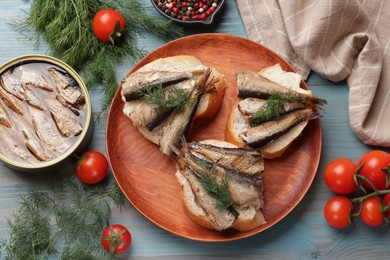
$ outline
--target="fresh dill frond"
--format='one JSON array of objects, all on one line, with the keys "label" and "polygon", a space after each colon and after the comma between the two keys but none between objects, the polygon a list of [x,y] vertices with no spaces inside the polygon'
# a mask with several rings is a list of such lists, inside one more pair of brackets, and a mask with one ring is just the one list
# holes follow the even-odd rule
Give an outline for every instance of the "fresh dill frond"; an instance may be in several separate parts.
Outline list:
[{"label": "fresh dill frond", "polygon": [[200,180],[204,189],[213,197],[217,200],[216,207],[219,211],[223,211],[227,209],[234,204],[230,194],[229,189],[228,182],[226,174],[223,175],[222,178],[219,178],[215,175],[216,167],[214,163],[211,167],[208,162],[204,160],[202,160],[198,163],[202,170],[202,174],[199,175]]},{"label": "fresh dill frond", "polygon": [[269,97],[264,105],[260,107],[258,111],[257,111],[250,117],[250,121],[249,122],[251,126],[259,125],[260,124],[267,121],[279,118],[281,113],[283,112],[283,108],[284,104],[289,103],[293,103],[301,101],[300,97],[294,94],[274,94]]},{"label": "fresh dill frond", "polygon": [[184,90],[179,88],[175,85],[169,86],[165,88],[160,84],[158,85],[152,85],[147,87],[142,90],[143,99],[145,103],[151,104],[153,105],[171,110],[179,110],[183,108],[190,98],[190,94]]},{"label": "fresh dill frond", "polygon": [[17,259],[36,259],[40,254],[54,255],[57,251],[54,247],[51,237],[50,224],[50,218],[48,215],[48,211],[52,201],[48,193],[35,191],[33,191],[29,194],[21,197],[21,206],[14,214],[14,222],[9,221],[11,233],[8,243],[3,245],[6,249],[8,256],[13,256]]},{"label": "fresh dill frond", "polygon": [[[54,178],[50,191],[44,192],[32,191],[21,197],[20,207],[14,214],[13,221],[9,220],[10,230],[10,239],[0,241],[0,253],[8,259],[45,259],[50,256],[54,256],[59,259],[114,259],[101,245],[101,232],[108,225],[111,214],[111,205],[123,206],[125,199],[119,188],[115,183],[109,184],[104,182],[98,185],[90,186],[82,183],[75,177],[70,179]],[[57,246],[61,244],[61,249]]]},{"label": "fresh dill frond", "polygon": [[[105,1],[101,0],[24,0],[32,4],[25,17],[13,21],[14,28],[22,34],[26,40],[31,41],[37,49],[40,45],[41,40],[46,41],[49,47],[49,55],[59,58],[81,74],[85,78],[86,88],[91,88],[97,85],[101,85],[104,93],[101,109],[103,112],[109,106],[119,85],[116,80],[116,65],[130,62],[129,69],[147,53],[143,48],[137,46],[137,37],[143,37],[145,33],[150,33],[165,41],[176,39],[183,35],[183,29],[170,21],[165,19],[159,19],[148,15],[148,9],[141,0],[124,1],[114,0]],[[123,40],[114,45],[101,42],[94,36],[92,22],[94,15],[99,11],[106,8],[118,10],[125,17],[125,34]]]}]

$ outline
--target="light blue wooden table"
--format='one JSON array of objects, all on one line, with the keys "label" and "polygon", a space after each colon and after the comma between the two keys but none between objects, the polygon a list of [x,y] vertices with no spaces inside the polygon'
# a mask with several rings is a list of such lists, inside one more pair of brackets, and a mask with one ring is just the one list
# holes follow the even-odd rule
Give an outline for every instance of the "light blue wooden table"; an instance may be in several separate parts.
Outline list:
[{"label": "light blue wooden table", "polygon": [[[128,226],[133,236],[133,243],[131,249],[119,259],[157,258],[172,259],[219,258],[223,259],[236,257],[254,259],[390,259],[390,231],[387,225],[371,229],[358,222],[356,229],[336,230],[329,227],[323,217],[323,205],[333,195],[326,187],[323,181],[323,172],[327,163],[338,157],[348,157],[355,161],[365,152],[372,148],[365,146],[350,131],[347,106],[348,100],[348,89],[345,83],[333,83],[322,78],[313,72],[306,82],[316,95],[328,100],[328,104],[321,112],[321,121],[323,133],[323,147],[320,165],[315,179],[310,189],[302,201],[287,217],[271,228],[255,236],[234,242],[220,243],[205,243],[187,240],[164,231],[150,222],[129,205],[122,210],[114,209],[112,223],[118,222]],[[33,188],[45,190],[47,186],[42,176],[20,174],[0,165],[0,238],[8,238],[9,227],[6,218],[11,218],[13,210],[18,207],[19,195],[24,194]],[[27,9],[30,4],[20,0],[0,0],[0,63],[4,63],[12,58],[26,54],[46,54],[47,46],[43,43],[40,49],[35,50],[31,44],[23,40],[8,24],[10,20],[22,15],[22,9]],[[221,19],[215,26],[195,29],[185,28],[185,35],[197,33],[215,32],[247,37],[246,33],[238,12],[236,1],[228,0]],[[105,126],[106,113],[96,125],[90,148],[105,152]],[[150,35],[146,34],[144,38],[139,39],[139,46],[150,52],[164,43]],[[90,92],[95,113],[100,111],[100,101],[102,97],[98,88]],[[131,63],[117,67],[118,80],[126,75],[131,68]],[[151,9],[151,16],[160,14]],[[145,0],[145,5],[152,7],[150,2]]]}]

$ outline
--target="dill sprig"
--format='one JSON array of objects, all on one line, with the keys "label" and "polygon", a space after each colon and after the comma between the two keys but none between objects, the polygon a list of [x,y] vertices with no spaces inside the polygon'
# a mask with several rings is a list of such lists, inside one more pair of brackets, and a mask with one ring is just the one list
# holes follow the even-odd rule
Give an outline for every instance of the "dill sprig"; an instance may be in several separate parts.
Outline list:
[{"label": "dill sprig", "polygon": [[213,197],[217,200],[216,207],[219,211],[223,211],[227,209],[233,205],[233,201],[230,194],[228,187],[228,180],[226,174],[223,175],[222,178],[218,179],[215,173],[216,169],[216,165],[214,164],[210,167],[208,161],[202,160],[198,163],[202,170],[202,174],[199,175],[200,180],[204,189]]},{"label": "dill sprig", "polygon": [[51,189],[45,192],[34,190],[22,196],[20,206],[14,214],[13,222],[9,220],[10,230],[10,239],[0,241],[0,254],[8,259],[45,259],[50,256],[63,259],[114,259],[101,245],[101,232],[109,223],[112,205],[121,206],[126,202],[119,188],[115,183],[109,184],[105,183],[94,186],[89,186],[82,183],[76,178],[61,179],[54,181]]},{"label": "dill sprig", "polygon": [[[28,40],[32,42],[37,49],[42,39],[49,44],[49,54],[62,60],[81,73],[88,88],[98,85],[102,86],[105,95],[101,105],[102,111],[106,109],[110,104],[118,86],[116,79],[115,65],[129,62],[134,65],[147,53],[141,48],[137,47],[137,37],[142,37],[146,33],[151,33],[165,41],[171,40],[183,36],[182,28],[167,20],[157,19],[148,15],[148,8],[139,0],[120,1],[116,0],[33,0],[30,9],[22,19],[13,21],[15,28]],[[97,11],[105,8],[116,9],[123,15],[126,21],[125,26],[125,35],[122,41],[114,45],[101,42],[93,35],[92,20]]]},{"label": "dill sprig", "polygon": [[179,110],[183,108],[190,98],[190,93],[174,85],[164,88],[161,84],[157,86],[149,86],[143,89],[141,94],[143,97],[144,102],[153,105],[171,110]]},{"label": "dill sprig", "polygon": [[292,103],[301,101],[300,97],[296,95],[292,94],[274,94],[269,97],[264,105],[260,107],[258,111],[257,111],[250,117],[250,121],[249,122],[251,126],[259,125],[260,124],[267,121],[279,118],[281,113],[283,112],[283,108],[284,104],[288,103]]}]

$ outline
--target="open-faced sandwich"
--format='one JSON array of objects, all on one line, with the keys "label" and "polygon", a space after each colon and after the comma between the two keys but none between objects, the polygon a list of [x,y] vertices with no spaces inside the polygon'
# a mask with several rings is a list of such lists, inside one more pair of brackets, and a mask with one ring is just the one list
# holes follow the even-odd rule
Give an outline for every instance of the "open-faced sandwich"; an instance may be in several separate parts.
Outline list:
[{"label": "open-faced sandwich", "polygon": [[300,88],[301,78],[297,73],[287,72],[282,69],[278,63],[276,65],[266,68],[259,72],[245,70],[237,71],[236,76],[238,95],[239,100],[232,109],[227,121],[225,135],[226,140],[240,147],[251,147],[256,149],[262,154],[264,158],[274,158],[282,155],[296,138],[299,136],[310,120],[318,117],[315,107],[326,103],[326,101],[313,96],[311,91]]},{"label": "open-faced sandwich", "polygon": [[195,222],[204,227],[220,231],[231,228],[241,231],[246,231],[251,230],[266,222],[262,213],[263,201],[262,183],[261,174],[264,169],[264,162],[262,157],[255,149],[247,148],[238,148],[230,143],[224,141],[212,140],[208,140],[201,142],[194,142],[186,143],[184,139],[181,149],[173,149],[176,155],[177,165],[177,169],[176,176],[181,186],[184,205],[189,217]]},{"label": "open-faced sandwich", "polygon": [[122,83],[121,97],[125,103],[123,110],[125,115],[127,115],[145,138],[160,146],[160,150],[168,156],[172,154],[171,146],[176,146],[180,143],[180,138],[187,135],[192,125],[193,120],[197,118],[211,118],[217,111],[221,105],[225,89],[225,81],[224,76],[215,69],[206,67],[196,57],[185,55],[178,55],[159,59],[147,64],[136,71],[127,76]]}]

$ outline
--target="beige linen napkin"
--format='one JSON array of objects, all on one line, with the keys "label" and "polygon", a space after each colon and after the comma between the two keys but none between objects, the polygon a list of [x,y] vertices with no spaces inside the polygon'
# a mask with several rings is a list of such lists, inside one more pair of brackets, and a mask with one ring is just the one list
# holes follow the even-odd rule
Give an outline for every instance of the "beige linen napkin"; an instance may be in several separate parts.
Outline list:
[{"label": "beige linen napkin", "polygon": [[364,143],[372,145],[390,146],[390,4],[389,0],[272,0],[237,0],[239,10],[246,28],[249,38],[271,48],[288,61],[305,79],[311,70],[332,81],[338,81],[346,79],[349,87],[349,110],[350,124],[353,131]]}]

